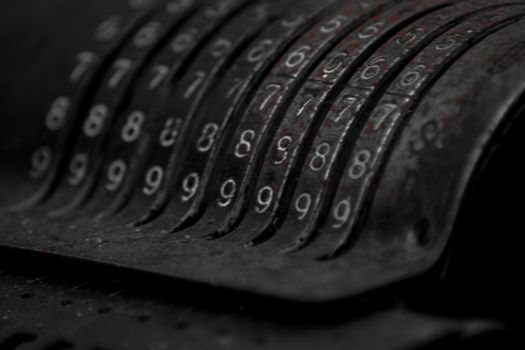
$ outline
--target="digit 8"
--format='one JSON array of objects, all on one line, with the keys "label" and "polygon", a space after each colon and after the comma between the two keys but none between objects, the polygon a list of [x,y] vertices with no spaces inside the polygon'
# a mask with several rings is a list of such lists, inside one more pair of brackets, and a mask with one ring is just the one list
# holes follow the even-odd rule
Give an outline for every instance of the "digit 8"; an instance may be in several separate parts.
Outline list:
[{"label": "digit 8", "polygon": [[121,137],[125,142],[130,143],[136,141],[140,135],[142,130],[142,126],[146,118],[145,114],[140,111],[135,111],[130,114],[126,123],[122,130]]},{"label": "digit 8", "polygon": [[71,104],[70,98],[63,96],[59,97],[53,102],[50,110],[46,116],[46,125],[49,130],[53,131],[57,131],[62,128],[63,125]]},{"label": "digit 8", "polygon": [[310,162],[310,166],[311,170],[315,172],[319,171],[324,168],[326,164],[328,155],[329,155],[331,151],[331,145],[325,142],[318,145],[315,151],[314,156]]},{"label": "digit 8", "polygon": [[100,104],[95,106],[90,110],[89,116],[85,121],[83,129],[86,136],[93,138],[99,135],[102,130],[105,120],[109,114],[109,110],[107,106]]},{"label": "digit 8", "polygon": [[365,174],[367,170],[368,164],[372,158],[371,152],[367,150],[362,150],[357,153],[352,162],[352,164],[349,169],[349,175],[351,179],[356,180],[362,178]]}]

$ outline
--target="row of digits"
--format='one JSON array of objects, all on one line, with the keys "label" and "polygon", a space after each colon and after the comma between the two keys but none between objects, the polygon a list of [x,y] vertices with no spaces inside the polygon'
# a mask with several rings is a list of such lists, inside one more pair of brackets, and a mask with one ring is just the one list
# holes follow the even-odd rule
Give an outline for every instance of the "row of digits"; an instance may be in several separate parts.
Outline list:
[{"label": "row of digits", "polygon": [[250,247],[263,246],[286,253],[301,251],[316,257],[332,257],[348,250],[358,232],[361,220],[399,130],[440,75],[471,46],[524,11],[523,5],[491,0],[460,1],[310,0],[230,0],[208,1],[184,0],[130,0],[119,14],[113,14],[96,28],[91,45],[77,54],[64,74],[64,94],[51,101],[48,113],[42,119],[40,147],[32,154],[28,176],[35,195],[14,209],[31,209],[63,221],[94,219],[104,222],[123,222],[193,236],[227,240]]}]

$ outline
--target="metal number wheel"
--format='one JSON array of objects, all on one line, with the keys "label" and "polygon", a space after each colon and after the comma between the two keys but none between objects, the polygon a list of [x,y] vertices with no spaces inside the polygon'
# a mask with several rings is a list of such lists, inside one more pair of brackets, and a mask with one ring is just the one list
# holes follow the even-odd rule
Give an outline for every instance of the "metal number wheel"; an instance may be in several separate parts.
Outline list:
[{"label": "metal number wheel", "polygon": [[[357,300],[400,285],[424,284],[447,285],[460,295],[480,288],[491,306],[502,294],[489,285],[491,280],[520,289],[493,269],[488,281],[471,271],[498,246],[497,266],[523,266],[504,255],[508,245],[498,243],[498,227],[509,227],[507,213],[517,213],[511,192],[522,188],[518,163],[525,95],[525,2],[514,0],[415,1],[353,0],[220,0],[77,1],[51,0],[41,4],[10,0],[0,4],[0,37],[5,46],[0,62],[0,250],[37,254],[41,258],[66,257],[86,266],[122,267],[132,272],[194,282],[297,302],[329,302]],[[468,229],[490,227],[492,233],[479,233],[479,247],[469,247],[476,238]],[[520,246],[521,240],[501,235],[513,245]],[[475,261],[466,260],[470,248]],[[461,283],[464,274],[471,283]]]}]

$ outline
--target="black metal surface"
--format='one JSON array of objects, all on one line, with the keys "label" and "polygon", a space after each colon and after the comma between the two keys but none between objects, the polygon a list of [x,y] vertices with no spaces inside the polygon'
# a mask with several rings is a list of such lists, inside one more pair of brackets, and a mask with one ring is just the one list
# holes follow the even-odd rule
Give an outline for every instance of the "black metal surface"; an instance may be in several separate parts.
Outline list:
[{"label": "black metal surface", "polygon": [[300,307],[284,304],[265,298],[250,299],[239,296],[232,297],[219,291],[209,296],[209,290],[201,290],[179,285],[149,280],[147,286],[128,279],[116,279],[96,270],[97,276],[79,277],[74,264],[61,269],[59,273],[44,272],[53,266],[41,265],[37,268],[2,263],[0,278],[0,349],[155,349],[283,349],[294,348],[317,349],[321,347],[329,349],[346,349],[350,343],[354,349],[421,349],[426,348],[449,349],[454,345],[463,349],[475,348],[466,345],[486,337],[495,338],[491,344],[505,345],[513,337],[497,323],[481,319],[449,319],[442,316],[429,316],[405,308],[387,300],[374,303],[375,307],[363,313],[362,306],[347,303],[319,308],[304,305]]},{"label": "black metal surface", "polygon": [[[106,270],[105,276],[120,278],[120,273],[185,285],[219,293],[210,300],[232,300],[231,292],[254,293],[270,311],[291,303],[360,305],[360,301],[415,282],[441,286],[444,279],[462,297],[478,287],[488,294],[471,302],[490,305],[489,317],[506,318],[494,310],[501,295],[475,274],[464,284],[460,279],[491,251],[491,238],[484,236],[473,254],[474,262],[466,262],[474,235],[468,231],[478,212],[501,219],[507,207],[512,184],[499,196],[498,185],[508,180],[497,172],[516,157],[504,156],[518,148],[525,88],[525,3],[517,0],[429,1],[331,0],[111,1],[51,0],[41,4],[23,0],[0,3],[0,38],[6,49],[0,60],[0,253],[9,271],[29,258],[46,264],[55,259],[82,267],[80,274]],[[377,344],[384,344],[393,323],[401,347],[419,346],[417,334],[405,331],[409,324],[421,324],[421,328],[466,330],[465,325],[397,307],[367,315],[371,323],[341,320],[341,344],[355,341],[365,348],[374,345],[360,335],[379,325]],[[33,285],[49,297],[61,282],[31,284],[23,275],[33,269],[25,267],[19,274],[9,272],[0,279],[10,318],[18,309],[13,284]],[[149,294],[141,290],[123,308],[133,315],[152,310],[170,325],[173,305],[135,306]],[[42,319],[33,323],[34,330],[0,340],[0,347],[28,339],[57,313],[51,302],[42,306]],[[46,348],[55,337],[78,339],[77,328],[59,325],[67,334],[50,334],[28,348]],[[505,285],[522,267],[521,261],[512,259],[513,273],[499,279],[495,268],[489,278]],[[202,348],[198,334],[213,331],[204,327],[187,336]],[[176,344],[168,330],[156,324],[153,328],[166,335],[166,344]],[[287,325],[274,326],[281,342],[299,335],[279,333]],[[95,291],[87,290],[74,298],[104,298]],[[312,336],[325,344],[338,330]],[[243,316],[227,314],[233,329]],[[124,329],[133,329],[130,319],[118,317]],[[510,226],[486,220],[492,230]],[[80,327],[101,322],[98,314]],[[232,338],[247,346],[240,332]],[[130,340],[126,347],[145,347]],[[75,312],[67,313],[63,322],[68,323]],[[304,348],[316,345],[305,337]],[[102,323],[93,332],[106,332]],[[156,339],[151,348],[163,348]],[[485,220],[474,226],[480,231]],[[88,342],[82,347],[98,347]]]}]

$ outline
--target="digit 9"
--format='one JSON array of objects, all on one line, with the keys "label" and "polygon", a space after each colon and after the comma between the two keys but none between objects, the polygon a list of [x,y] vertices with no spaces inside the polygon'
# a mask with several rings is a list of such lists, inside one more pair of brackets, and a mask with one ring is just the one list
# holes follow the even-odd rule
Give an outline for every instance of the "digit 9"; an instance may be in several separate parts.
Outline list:
[{"label": "digit 9", "polygon": [[116,160],[108,167],[108,171],[107,175],[108,181],[105,188],[109,191],[114,191],[118,189],[122,183],[125,177],[127,170],[127,166],[125,162],[121,160]]},{"label": "digit 9", "polygon": [[143,187],[143,193],[147,195],[147,196],[151,196],[155,194],[159,189],[162,184],[164,176],[164,171],[162,167],[158,166],[153,166],[155,167],[150,168],[146,174],[145,179],[145,184]]},{"label": "digit 9", "polygon": [[67,177],[67,181],[70,185],[75,186],[79,185],[84,179],[87,173],[87,169],[89,161],[87,155],[83,153],[79,153],[73,157],[69,165],[69,176]]}]

